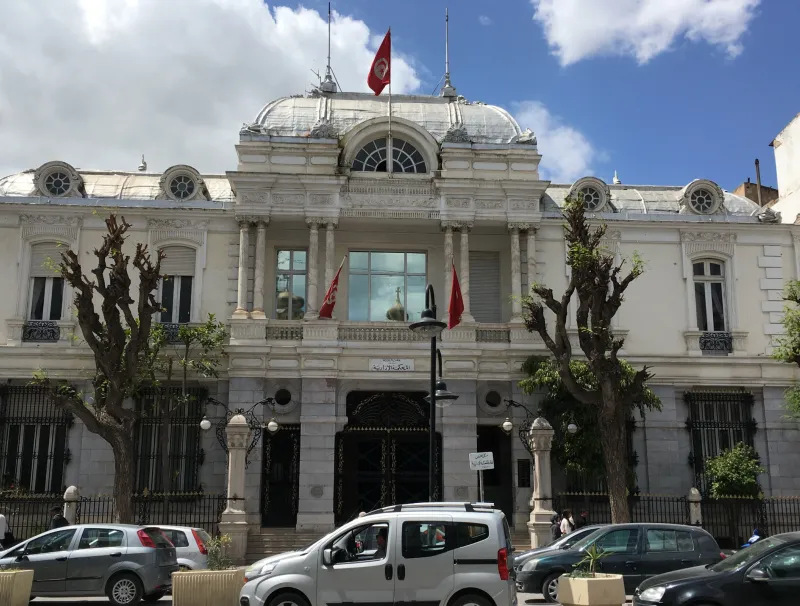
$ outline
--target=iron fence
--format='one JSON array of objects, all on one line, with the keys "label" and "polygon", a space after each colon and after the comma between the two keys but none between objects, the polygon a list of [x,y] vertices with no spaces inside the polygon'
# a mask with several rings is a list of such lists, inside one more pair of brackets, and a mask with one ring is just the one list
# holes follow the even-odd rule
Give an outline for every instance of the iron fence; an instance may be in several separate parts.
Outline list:
[{"label": "iron fence", "polygon": [[[628,496],[628,505],[631,521],[636,522],[684,524],[689,524],[689,505],[687,497],[673,496],[649,495],[642,494]],[[583,511],[587,513],[586,519],[589,524],[611,524],[611,509],[608,495],[600,493],[563,493],[556,496],[553,501],[554,510],[560,513],[567,509],[571,510],[576,520]]]},{"label": "iron fence", "polygon": [[53,515],[50,510],[54,507],[63,507],[63,495],[56,493],[49,494],[0,494],[0,513],[5,516],[8,525],[16,540],[24,540],[48,530]]}]

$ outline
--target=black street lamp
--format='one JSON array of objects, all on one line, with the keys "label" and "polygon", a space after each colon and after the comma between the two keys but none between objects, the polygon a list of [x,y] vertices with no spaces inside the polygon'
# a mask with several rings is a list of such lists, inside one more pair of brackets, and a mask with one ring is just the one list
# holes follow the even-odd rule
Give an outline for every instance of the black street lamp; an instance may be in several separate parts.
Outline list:
[{"label": "black street lamp", "polygon": [[430,388],[429,451],[429,501],[434,501],[435,481],[435,456],[436,438],[435,433],[437,389],[436,373],[437,351],[437,338],[447,326],[445,323],[436,319],[436,307],[434,291],[432,285],[428,284],[426,289],[425,300],[425,308],[422,312],[420,321],[411,324],[409,328],[414,332],[424,337],[429,337],[431,341]]},{"label": "black street lamp", "polygon": [[[520,425],[518,431],[520,440],[531,457],[534,457],[530,442],[530,429],[535,418],[541,416],[538,410],[535,415],[529,408],[522,404],[515,401],[506,399],[505,401],[507,410],[507,416],[505,420],[501,425],[502,430],[507,434],[510,434],[514,427],[511,417],[511,408],[522,408],[525,412],[526,418]],[[570,423],[567,428],[568,434],[573,435],[578,431],[577,424]]]},{"label": "black street lamp", "polygon": [[[457,400],[459,396],[449,391],[445,383],[442,378],[442,359],[441,350],[437,348],[437,352],[439,375],[439,379],[436,384],[435,399],[435,406],[442,408],[449,406],[453,401]],[[431,403],[431,396],[429,395],[424,398],[426,402]]]}]

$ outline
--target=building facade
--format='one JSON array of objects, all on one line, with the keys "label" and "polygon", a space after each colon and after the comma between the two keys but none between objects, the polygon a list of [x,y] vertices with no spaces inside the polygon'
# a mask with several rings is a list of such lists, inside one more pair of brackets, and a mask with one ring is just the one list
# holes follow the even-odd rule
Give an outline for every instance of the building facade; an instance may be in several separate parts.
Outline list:
[{"label": "building facade", "polygon": [[[113,462],[105,443],[75,420],[48,405],[42,393],[26,384],[37,368],[79,383],[88,379],[93,357],[81,341],[68,287],[49,261],[69,246],[90,267],[109,212],[120,214],[131,224],[130,239],[165,251],[159,320],[168,327],[203,321],[211,312],[229,324],[226,364],[220,380],[195,386],[212,397],[173,420],[174,490],[224,491],[226,455],[214,432],[198,429],[201,417],[224,423],[226,410],[249,409],[264,424],[274,417],[282,429],[262,436],[248,454],[246,507],[253,525],[322,529],[341,522],[374,505],[427,499],[429,344],[407,329],[424,308],[426,283],[434,287],[441,317],[445,316],[455,266],[466,304],[461,325],[442,334],[443,377],[459,399],[437,411],[438,496],[450,501],[478,498],[477,474],[469,470],[469,453],[492,450],[497,468],[486,476],[486,494],[522,527],[528,519],[532,477],[530,457],[514,431],[507,436],[500,427],[509,415],[517,428],[526,418],[523,409],[505,407],[509,398],[536,410],[537,397],[522,394],[518,386],[524,359],[548,353],[540,339],[524,330],[521,299],[534,281],[563,292],[569,278],[560,209],[569,194],[582,194],[593,219],[609,224],[603,247],[620,261],[638,253],[647,271],[633,283],[615,323],[625,340],[623,354],[634,366],[651,365],[663,410],[638,420],[631,437],[641,492],[683,495],[703,480],[702,460],[741,440],[755,445],[768,472],[761,478],[766,494],[799,494],[800,437],[797,424],[784,419],[783,390],[794,381],[795,369],[770,359],[774,338],[781,333],[783,281],[800,276],[800,233],[748,199],[726,192],[707,178],[676,186],[634,186],[587,176],[567,185],[540,179],[537,138],[501,108],[470,102],[447,91],[447,97],[393,96],[391,121],[386,98],[361,94],[324,92],[275,100],[240,130],[236,166],[224,175],[202,175],[188,165],[173,166],[163,173],[79,170],[62,160],[0,179],[0,273],[9,296],[0,300],[0,375],[4,379],[0,434],[3,480],[40,493],[74,483],[84,494],[112,492]],[[144,421],[137,434],[137,488],[158,489],[158,433]],[[321,301],[341,263],[342,271],[333,320],[318,318]],[[575,488],[570,478],[556,472],[556,489]],[[275,406],[253,405],[272,397]]]}]

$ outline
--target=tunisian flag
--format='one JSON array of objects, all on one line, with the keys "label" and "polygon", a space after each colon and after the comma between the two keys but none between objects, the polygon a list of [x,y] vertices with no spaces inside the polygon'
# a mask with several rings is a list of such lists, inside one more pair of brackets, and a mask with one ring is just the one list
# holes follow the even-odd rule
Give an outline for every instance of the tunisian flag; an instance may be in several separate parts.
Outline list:
[{"label": "tunisian flag", "polygon": [[321,307],[319,311],[319,317],[324,318],[331,319],[336,302],[340,273],[347,256],[345,256],[330,285],[327,291]]},{"label": "tunisian flag", "polygon": [[368,77],[367,83],[376,96],[380,94],[386,85],[390,83],[391,65],[391,30],[389,29],[373,60]]},{"label": "tunisian flag", "polygon": [[464,305],[463,298],[456,270],[453,263],[452,269],[453,277],[448,313],[448,329],[451,329],[458,325],[461,321],[461,317],[464,311]]}]

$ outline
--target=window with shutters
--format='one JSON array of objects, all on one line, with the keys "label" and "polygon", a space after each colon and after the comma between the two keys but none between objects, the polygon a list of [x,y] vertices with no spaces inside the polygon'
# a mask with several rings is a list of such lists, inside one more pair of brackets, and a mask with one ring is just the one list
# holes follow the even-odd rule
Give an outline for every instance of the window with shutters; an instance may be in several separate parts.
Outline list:
[{"label": "window with shutters", "polygon": [[500,252],[470,251],[469,257],[470,281],[470,310],[477,323],[502,323],[501,277],[500,266]]},{"label": "window with shutters", "polygon": [[160,267],[163,277],[160,287],[161,305],[162,309],[160,319],[163,324],[185,324],[191,321],[192,311],[193,285],[195,270],[195,263],[196,251],[192,248],[180,246],[170,246],[162,249],[165,255]]},{"label": "window with shutters", "polygon": [[52,321],[61,320],[62,316],[64,297],[64,280],[61,276],[58,268],[61,258],[60,254],[64,247],[56,242],[36,243],[32,246],[31,263],[31,275],[29,312],[28,316],[29,320]]}]

